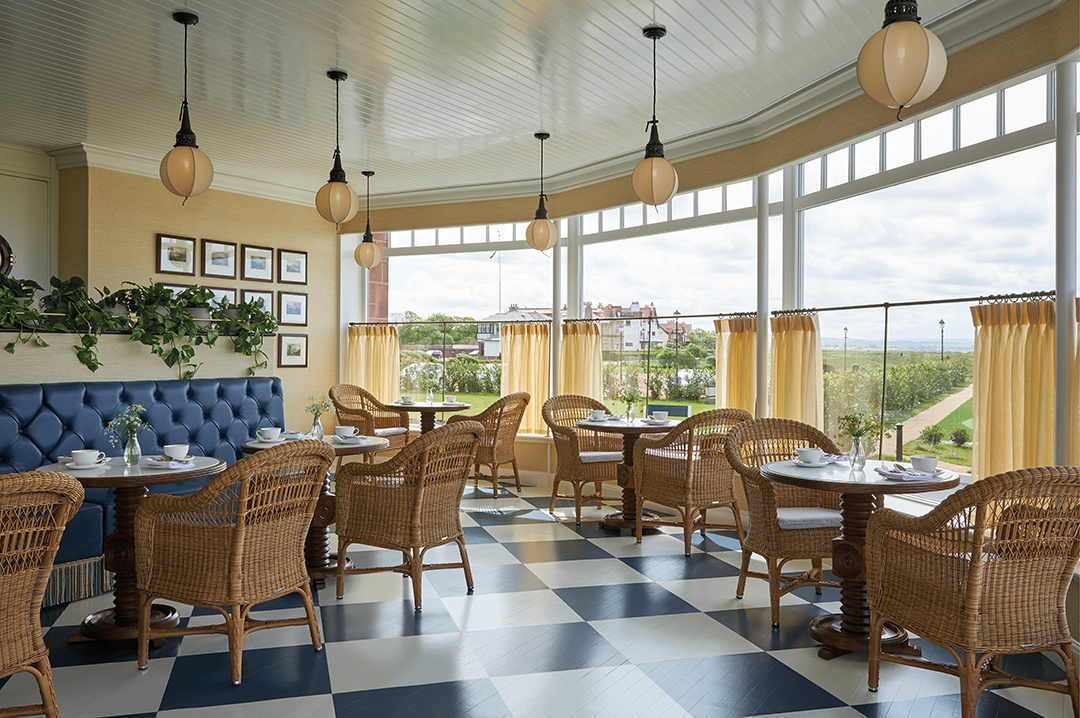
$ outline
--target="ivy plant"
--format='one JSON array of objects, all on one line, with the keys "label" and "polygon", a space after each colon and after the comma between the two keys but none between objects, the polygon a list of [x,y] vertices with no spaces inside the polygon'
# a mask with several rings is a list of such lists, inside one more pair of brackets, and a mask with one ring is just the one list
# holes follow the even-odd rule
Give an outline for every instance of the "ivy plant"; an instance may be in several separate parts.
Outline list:
[{"label": "ivy plant", "polygon": [[99,338],[105,331],[118,329],[127,325],[127,317],[111,312],[105,303],[89,298],[84,280],[76,275],[64,281],[52,276],[50,282],[52,291],[41,299],[41,306],[48,316],[50,329],[80,335],[80,346],[75,347],[77,359],[92,371],[96,371],[100,365],[97,355],[97,346]]},{"label": "ivy plant", "polygon": [[46,319],[34,306],[35,294],[43,289],[38,283],[28,279],[18,279],[0,274],[0,329],[17,332],[17,338],[5,345],[3,350],[13,354],[17,343],[25,344],[31,341],[43,348],[50,345],[38,334],[38,330],[45,327]]},{"label": "ivy plant", "polygon": [[228,336],[232,339],[235,352],[253,358],[253,364],[249,369],[249,374],[254,375],[258,369],[268,367],[269,358],[262,348],[265,336],[279,331],[277,321],[273,314],[263,308],[264,301],[260,298],[255,302],[245,302],[235,305],[223,299],[212,309],[211,314],[218,334]]},{"label": "ivy plant", "polygon": [[171,368],[176,367],[180,379],[192,379],[201,364],[194,363],[195,347],[200,345],[213,346],[219,334],[213,323],[198,324],[189,311],[195,308],[210,309],[213,291],[192,285],[177,293],[163,284],[152,282],[146,286],[125,282],[128,286],[109,296],[109,301],[124,305],[131,315],[131,339],[147,346]]}]

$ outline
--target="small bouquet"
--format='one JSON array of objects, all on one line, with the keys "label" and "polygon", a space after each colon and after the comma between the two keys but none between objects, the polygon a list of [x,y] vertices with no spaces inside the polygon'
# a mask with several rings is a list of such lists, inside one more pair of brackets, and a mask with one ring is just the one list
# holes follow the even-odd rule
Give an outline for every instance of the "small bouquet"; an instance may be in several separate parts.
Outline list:
[{"label": "small bouquet", "polygon": [[839,417],[838,422],[839,428],[844,434],[853,438],[862,438],[866,436],[880,433],[883,428],[880,423],[873,421],[862,414],[856,413],[849,413]]},{"label": "small bouquet", "polygon": [[105,428],[111,445],[116,446],[121,446],[126,444],[142,430],[151,427],[148,423],[142,419],[143,405],[133,404],[119,414],[114,415]]},{"label": "small bouquet", "polygon": [[312,403],[307,406],[306,412],[312,415],[316,422],[322,414],[330,411],[332,407],[329,398],[325,396],[320,397],[316,396],[309,396],[309,399]]}]

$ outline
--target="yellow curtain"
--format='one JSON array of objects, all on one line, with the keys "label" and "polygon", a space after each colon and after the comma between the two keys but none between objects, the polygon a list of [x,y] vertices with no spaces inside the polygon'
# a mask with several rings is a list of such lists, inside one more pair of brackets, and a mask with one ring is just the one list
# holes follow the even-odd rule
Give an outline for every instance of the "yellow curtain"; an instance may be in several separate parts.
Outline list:
[{"label": "yellow curtain", "polygon": [[382,402],[396,401],[399,397],[400,358],[397,328],[391,325],[380,324],[376,325],[348,326],[347,352],[344,381],[349,384],[359,386],[369,391]]},{"label": "yellow curtain", "polygon": [[522,420],[519,431],[527,433],[543,433],[547,430],[542,418],[542,406],[550,396],[550,327],[545,324],[504,324],[502,328],[501,341],[502,363],[501,392],[503,396],[513,392],[526,391],[532,396]]},{"label": "yellow curtain", "polygon": [[973,480],[1016,469],[1054,464],[1054,404],[1055,370],[1054,361],[1055,321],[1054,302],[1047,300],[975,305],[971,309],[975,329],[973,416],[975,434],[972,473]]},{"label": "yellow curtain", "polygon": [[773,335],[770,366],[770,413],[771,417],[797,420],[823,429],[823,372],[821,346],[817,314],[811,315],[788,315],[771,318],[770,322]]},{"label": "yellow curtain", "polygon": [[756,317],[738,317],[714,320],[716,335],[716,407],[744,409],[752,414],[756,413],[757,383],[756,379],[757,363]]},{"label": "yellow curtain", "polygon": [[[1069,460],[1071,465],[1080,465],[1080,324],[1078,324],[1074,360],[1072,370],[1072,391],[1071,398],[1073,419],[1071,429],[1071,450]],[[1080,323],[1080,297],[1076,297],[1076,310],[1075,310],[1077,322]]]},{"label": "yellow curtain", "polygon": [[603,401],[601,340],[599,326],[594,322],[576,322],[562,324],[561,359],[561,393],[582,395]]}]

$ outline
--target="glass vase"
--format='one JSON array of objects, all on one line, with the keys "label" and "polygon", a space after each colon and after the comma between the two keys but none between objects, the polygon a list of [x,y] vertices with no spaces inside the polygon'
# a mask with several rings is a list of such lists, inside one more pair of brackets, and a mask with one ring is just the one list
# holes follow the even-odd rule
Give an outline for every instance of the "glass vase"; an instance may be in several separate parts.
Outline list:
[{"label": "glass vase", "polygon": [[310,438],[321,440],[324,438],[324,431],[319,417],[317,415],[314,419],[310,432]]},{"label": "glass vase", "polygon": [[849,453],[850,461],[850,466],[852,470],[862,470],[865,466],[867,460],[863,436],[861,437],[852,437],[852,445]]},{"label": "glass vase", "polygon": [[124,461],[126,465],[131,466],[139,465],[142,455],[141,448],[136,434],[132,434],[127,439],[124,446]]}]

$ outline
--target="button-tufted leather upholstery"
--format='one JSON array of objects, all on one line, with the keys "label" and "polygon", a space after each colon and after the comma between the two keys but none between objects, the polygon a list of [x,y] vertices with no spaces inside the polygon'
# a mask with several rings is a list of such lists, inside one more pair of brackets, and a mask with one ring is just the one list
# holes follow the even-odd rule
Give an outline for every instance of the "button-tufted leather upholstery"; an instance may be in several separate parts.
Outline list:
[{"label": "button-tufted leather upholstery", "polygon": [[[111,445],[104,429],[111,418],[133,404],[141,404],[150,427],[138,435],[143,454],[160,454],[165,444],[188,443],[192,454],[218,457],[231,464],[242,456],[239,445],[255,437],[255,431],[262,426],[284,426],[283,392],[279,377],[250,377],[187,380],[0,385],[0,474],[32,470],[80,448],[95,448],[113,456],[122,454],[122,447]],[[86,499],[77,517],[69,524],[56,559],[56,564],[102,555],[102,537],[113,529],[112,489],[86,489]],[[152,487],[151,492],[187,495],[196,492],[208,479]]]}]

